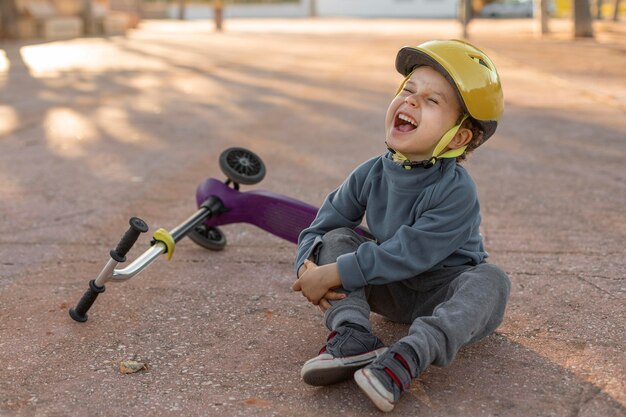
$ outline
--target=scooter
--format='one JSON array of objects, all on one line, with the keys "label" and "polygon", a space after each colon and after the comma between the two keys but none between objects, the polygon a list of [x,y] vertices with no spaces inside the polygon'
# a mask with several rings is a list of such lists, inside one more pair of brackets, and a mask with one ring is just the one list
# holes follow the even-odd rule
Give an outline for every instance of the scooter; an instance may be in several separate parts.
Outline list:
[{"label": "scooter", "polygon": [[[300,232],[311,224],[318,211],[316,207],[290,197],[266,190],[240,191],[240,185],[253,185],[258,183],[264,178],[266,171],[265,165],[259,156],[251,151],[240,147],[232,147],[222,152],[219,157],[220,168],[227,178],[225,182],[210,177],[198,185],[196,192],[197,211],[186,220],[170,231],[163,228],[156,229],[151,242],[151,247],[124,268],[118,269],[119,264],[126,262],[126,256],[141,234],[148,231],[148,226],[141,218],[133,217],[128,221],[130,226],[114,249],[110,251],[110,259],[95,279],[89,281],[89,287],[75,307],[69,310],[70,317],[79,322],[85,322],[88,318],[87,313],[99,295],[105,291],[105,283],[110,282],[123,282],[137,275],[162,255],[166,255],[167,259],[171,259],[177,243],[186,236],[201,247],[214,251],[224,250],[226,243],[225,235],[218,226],[237,223],[246,223],[254,225],[274,235],[293,243],[297,243]],[[365,227],[359,226],[354,231],[364,236],[372,237]]]}]

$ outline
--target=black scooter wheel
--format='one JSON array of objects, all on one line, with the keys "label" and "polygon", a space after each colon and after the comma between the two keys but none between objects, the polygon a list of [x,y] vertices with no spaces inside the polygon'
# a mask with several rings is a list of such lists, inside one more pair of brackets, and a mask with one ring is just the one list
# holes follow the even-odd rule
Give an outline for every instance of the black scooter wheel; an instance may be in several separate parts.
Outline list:
[{"label": "black scooter wheel", "polygon": [[223,250],[226,244],[226,238],[222,231],[216,227],[208,227],[205,225],[201,224],[192,229],[187,235],[193,242],[206,249],[214,251],[219,251]]},{"label": "black scooter wheel", "polygon": [[244,148],[233,147],[229,148],[222,152],[219,158],[220,167],[223,173],[233,182],[239,184],[250,185],[258,183],[263,179],[266,173],[265,165],[258,155]]}]

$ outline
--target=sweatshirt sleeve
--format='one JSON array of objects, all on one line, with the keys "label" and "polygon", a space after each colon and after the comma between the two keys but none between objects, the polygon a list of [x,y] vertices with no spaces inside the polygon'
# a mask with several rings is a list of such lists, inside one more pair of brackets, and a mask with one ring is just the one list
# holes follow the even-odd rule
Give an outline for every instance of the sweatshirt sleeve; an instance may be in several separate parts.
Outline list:
[{"label": "sweatshirt sleeve", "polygon": [[479,205],[475,187],[472,180],[459,182],[444,190],[435,203],[418,217],[413,224],[401,226],[391,238],[379,245],[374,242],[367,242],[360,245],[356,252],[345,254],[339,257],[337,262],[343,286],[346,290],[351,291],[369,284],[378,285],[408,279],[427,271],[447,258],[462,246],[469,238],[479,223]]},{"label": "sweatshirt sleeve", "polygon": [[360,224],[364,215],[365,210],[365,206],[359,199],[367,171],[365,164],[356,169],[344,182],[340,187],[328,195],[318,212],[316,217],[310,226],[302,231],[299,236],[297,253],[295,263],[295,269],[296,275],[298,270],[305,260],[309,258],[317,246],[321,243],[323,235],[335,229],[343,227],[354,228]]}]

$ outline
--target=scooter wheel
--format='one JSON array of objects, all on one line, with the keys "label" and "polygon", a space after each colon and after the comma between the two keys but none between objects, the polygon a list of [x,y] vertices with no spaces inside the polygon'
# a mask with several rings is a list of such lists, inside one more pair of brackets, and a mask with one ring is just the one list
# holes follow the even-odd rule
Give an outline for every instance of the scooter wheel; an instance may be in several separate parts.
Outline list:
[{"label": "scooter wheel", "polygon": [[232,181],[238,184],[250,185],[258,183],[264,178],[266,172],[265,165],[258,155],[246,149],[236,147],[229,148],[222,152],[219,158],[220,167],[223,173]]},{"label": "scooter wheel", "polygon": [[204,248],[215,251],[219,251],[223,250],[226,244],[226,238],[222,231],[216,227],[208,227],[202,224],[197,226],[186,235],[195,243]]}]

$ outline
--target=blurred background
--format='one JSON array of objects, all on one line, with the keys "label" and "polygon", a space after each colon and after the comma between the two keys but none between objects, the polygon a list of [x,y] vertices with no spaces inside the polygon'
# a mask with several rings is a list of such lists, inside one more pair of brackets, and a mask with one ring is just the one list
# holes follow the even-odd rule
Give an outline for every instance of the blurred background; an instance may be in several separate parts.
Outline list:
[{"label": "blurred background", "polygon": [[592,20],[618,21],[625,12],[625,2],[617,0],[441,0],[436,2],[425,0],[348,0],[344,1],[320,0],[2,0],[0,11],[0,36],[4,38],[23,39],[59,39],[90,35],[118,35],[136,27],[142,19],[215,19],[216,29],[221,30],[222,20],[230,18],[270,17],[279,18],[326,17],[419,18],[459,19],[466,23],[473,18],[535,18],[540,21],[539,30],[543,34],[549,30],[547,20],[551,18],[573,19],[574,25],[574,35],[580,37],[593,37]]}]

